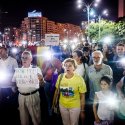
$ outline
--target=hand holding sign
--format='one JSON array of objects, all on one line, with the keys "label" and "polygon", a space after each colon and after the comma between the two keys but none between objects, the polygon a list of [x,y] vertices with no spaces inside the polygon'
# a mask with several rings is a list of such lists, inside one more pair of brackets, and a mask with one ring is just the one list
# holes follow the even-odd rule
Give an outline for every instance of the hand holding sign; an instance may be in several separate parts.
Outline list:
[{"label": "hand holding sign", "polygon": [[40,82],[39,81],[40,86],[43,86],[44,82],[45,83],[44,79],[42,75],[38,73],[37,75]]}]

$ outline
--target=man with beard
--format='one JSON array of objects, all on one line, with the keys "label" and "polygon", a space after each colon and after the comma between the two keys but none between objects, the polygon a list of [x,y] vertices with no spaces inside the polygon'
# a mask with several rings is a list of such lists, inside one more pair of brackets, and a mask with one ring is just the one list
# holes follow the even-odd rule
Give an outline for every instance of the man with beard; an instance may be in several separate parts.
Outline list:
[{"label": "man with beard", "polygon": [[113,89],[116,90],[116,85],[121,79],[124,75],[125,71],[124,73],[125,65],[125,61],[124,63],[125,59],[124,61],[125,57],[125,48],[124,44],[120,43],[118,43],[116,47],[116,52],[113,58],[113,63],[112,67],[113,73]]},{"label": "man with beard", "polygon": [[[102,76],[106,75],[110,75],[112,78],[113,72],[112,74],[112,70],[110,66],[103,63],[103,55],[101,51],[97,50],[92,53],[92,57],[93,65],[89,66],[88,69],[87,73],[88,75],[88,80],[89,86],[88,90],[89,92],[89,96],[87,102],[86,109],[87,107],[86,111],[87,109],[86,118],[88,113],[88,117],[87,119],[89,120],[87,124],[88,125],[90,125],[94,123],[94,119],[92,107],[93,107],[93,103],[95,92],[100,91],[100,87],[99,83]],[[90,113],[91,115],[91,116],[89,115]]]}]

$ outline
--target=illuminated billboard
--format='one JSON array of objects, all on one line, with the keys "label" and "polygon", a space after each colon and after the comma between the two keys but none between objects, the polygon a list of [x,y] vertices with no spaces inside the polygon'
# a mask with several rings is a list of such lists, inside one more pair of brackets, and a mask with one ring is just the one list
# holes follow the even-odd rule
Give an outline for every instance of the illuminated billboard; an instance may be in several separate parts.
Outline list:
[{"label": "illuminated billboard", "polygon": [[31,11],[33,12],[28,12],[28,17],[42,17],[42,13],[41,12]]}]

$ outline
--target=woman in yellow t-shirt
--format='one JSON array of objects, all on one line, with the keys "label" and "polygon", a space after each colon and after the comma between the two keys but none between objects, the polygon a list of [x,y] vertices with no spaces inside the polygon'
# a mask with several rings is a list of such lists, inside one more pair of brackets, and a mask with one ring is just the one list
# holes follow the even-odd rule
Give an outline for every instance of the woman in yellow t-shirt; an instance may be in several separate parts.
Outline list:
[{"label": "woman in yellow t-shirt", "polygon": [[64,125],[78,125],[80,115],[84,116],[84,112],[85,98],[86,86],[83,78],[79,75],[75,73],[74,72],[77,66],[76,62],[75,60],[71,58],[66,58],[63,63],[63,67],[65,72],[63,76],[61,81],[60,82],[60,87],[59,84],[60,75],[59,77],[56,84],[56,93],[58,86],[60,89],[60,93],[59,104],[62,120]]}]

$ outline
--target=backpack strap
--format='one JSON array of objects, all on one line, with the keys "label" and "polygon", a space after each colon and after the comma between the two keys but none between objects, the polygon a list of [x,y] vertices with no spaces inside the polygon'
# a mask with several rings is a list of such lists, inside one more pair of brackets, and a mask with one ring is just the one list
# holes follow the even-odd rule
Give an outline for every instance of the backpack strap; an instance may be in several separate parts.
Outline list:
[{"label": "backpack strap", "polygon": [[84,69],[86,74],[86,70],[85,63],[83,63]]},{"label": "backpack strap", "polygon": [[87,72],[86,69],[86,65],[85,64],[87,63],[83,63],[84,69],[84,79],[86,79]]},{"label": "backpack strap", "polygon": [[60,84],[64,74],[62,72],[59,80],[58,90],[59,89],[60,91],[59,86],[60,88]]}]

